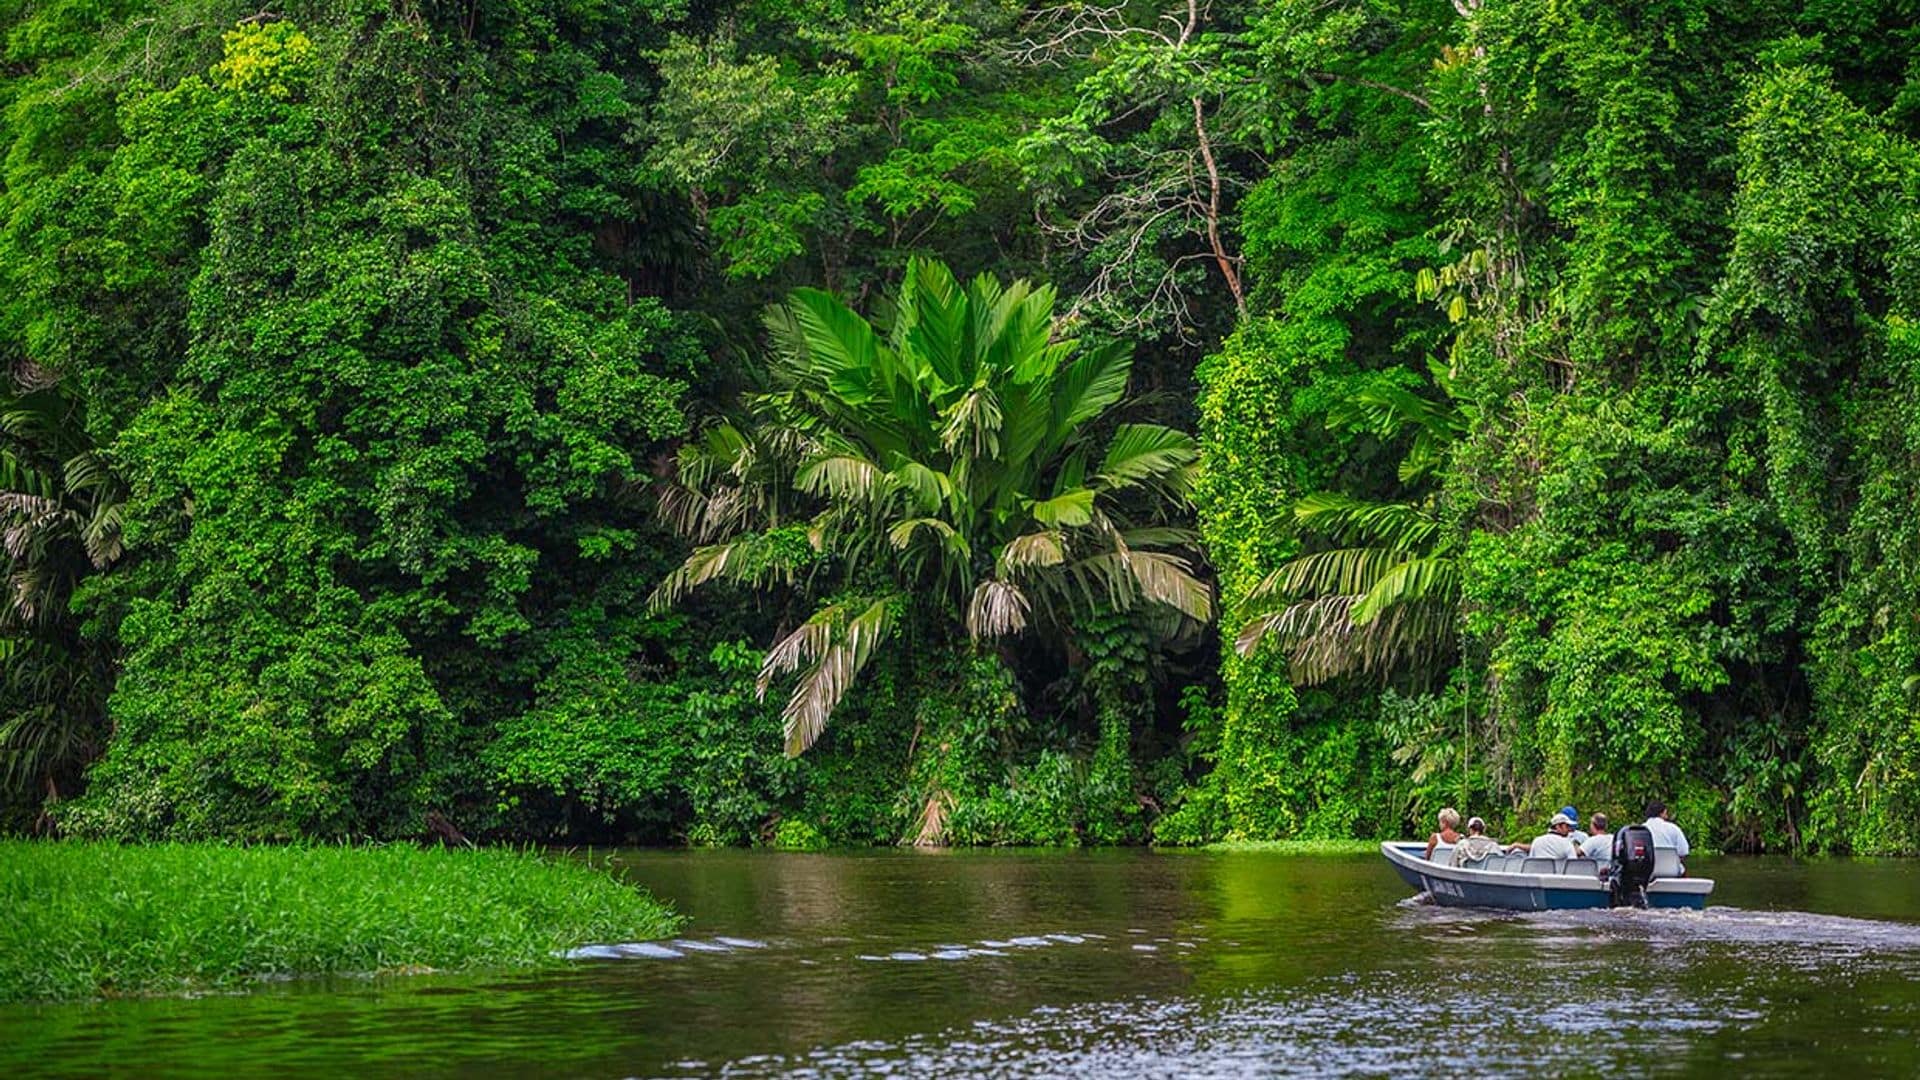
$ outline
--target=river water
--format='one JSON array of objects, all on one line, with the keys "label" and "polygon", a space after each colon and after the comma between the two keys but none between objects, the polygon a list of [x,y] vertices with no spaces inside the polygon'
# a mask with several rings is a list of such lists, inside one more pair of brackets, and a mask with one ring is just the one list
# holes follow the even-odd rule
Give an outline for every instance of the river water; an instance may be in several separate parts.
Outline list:
[{"label": "river water", "polygon": [[795,854],[724,852],[626,852],[618,868],[692,917],[684,938],[530,976],[424,976],[279,984],[239,994],[0,1009],[0,1076],[873,1076],[1611,1075],[1615,1074],[1920,1076],[1920,863],[1864,860],[1695,859],[1692,871],[1719,880],[1709,911],[1503,914],[1416,907],[1380,856],[1310,857],[1258,853],[990,852]]}]

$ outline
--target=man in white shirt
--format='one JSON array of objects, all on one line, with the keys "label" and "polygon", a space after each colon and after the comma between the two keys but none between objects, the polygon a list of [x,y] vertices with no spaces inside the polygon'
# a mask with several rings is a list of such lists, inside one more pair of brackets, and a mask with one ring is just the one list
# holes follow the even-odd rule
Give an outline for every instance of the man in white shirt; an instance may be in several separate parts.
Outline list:
[{"label": "man in white shirt", "polygon": [[1550,831],[1537,837],[1529,843],[1515,843],[1508,848],[1508,853],[1524,853],[1535,857],[1562,860],[1573,857],[1578,853],[1569,835],[1572,829],[1572,821],[1563,813],[1556,813],[1550,821]]},{"label": "man in white shirt", "polygon": [[1592,859],[1604,865],[1611,863],[1613,838],[1609,828],[1609,820],[1605,814],[1597,812],[1591,815],[1590,821],[1593,828],[1592,834],[1578,845],[1583,856]]},{"label": "man in white shirt", "polygon": [[1683,858],[1691,852],[1685,833],[1671,820],[1670,813],[1665,803],[1659,800],[1652,800],[1646,806],[1647,818],[1644,825],[1652,832],[1655,848],[1672,848]]}]

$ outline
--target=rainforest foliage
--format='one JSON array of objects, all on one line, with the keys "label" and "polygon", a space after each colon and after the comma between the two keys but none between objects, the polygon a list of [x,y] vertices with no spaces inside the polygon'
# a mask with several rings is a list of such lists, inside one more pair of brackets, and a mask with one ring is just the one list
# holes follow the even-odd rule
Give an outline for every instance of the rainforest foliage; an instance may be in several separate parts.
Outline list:
[{"label": "rainforest foliage", "polygon": [[485,837],[724,844],[1190,842],[1397,835],[1451,802],[1519,832],[1562,802],[1614,810],[1658,794],[1697,838],[1735,848],[1920,852],[1920,8],[1910,1],[1574,4],[1527,0],[1293,0],[1031,5],[996,0],[606,1],[0,0],[0,780],[5,828],[107,838]]}]

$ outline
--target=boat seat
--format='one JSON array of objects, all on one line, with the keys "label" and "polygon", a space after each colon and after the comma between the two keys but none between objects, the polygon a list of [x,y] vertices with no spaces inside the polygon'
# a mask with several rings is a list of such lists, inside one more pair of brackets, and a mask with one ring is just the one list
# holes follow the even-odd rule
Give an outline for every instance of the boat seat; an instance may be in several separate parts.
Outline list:
[{"label": "boat seat", "polygon": [[1454,848],[1452,845],[1436,845],[1430,860],[1433,864],[1450,865]]},{"label": "boat seat", "polygon": [[1596,860],[1585,858],[1574,858],[1566,861],[1562,874],[1575,875],[1597,878],[1599,865]]},{"label": "boat seat", "polygon": [[1673,878],[1683,876],[1684,871],[1677,850],[1673,848],[1656,846],[1653,871],[1653,878]]},{"label": "boat seat", "polygon": [[1558,873],[1558,864],[1555,859],[1538,857],[1526,857],[1521,864],[1520,872],[1528,874],[1553,874]]}]

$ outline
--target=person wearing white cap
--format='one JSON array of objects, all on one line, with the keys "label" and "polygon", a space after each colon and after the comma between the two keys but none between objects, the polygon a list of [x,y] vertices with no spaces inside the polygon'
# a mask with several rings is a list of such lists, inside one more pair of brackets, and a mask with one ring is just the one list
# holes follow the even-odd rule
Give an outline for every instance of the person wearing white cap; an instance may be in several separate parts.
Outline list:
[{"label": "person wearing white cap", "polygon": [[1578,852],[1569,835],[1572,830],[1572,821],[1565,813],[1556,813],[1551,819],[1549,831],[1537,837],[1529,843],[1516,843],[1508,847],[1509,853],[1523,853],[1536,857],[1560,860],[1575,857]]}]

